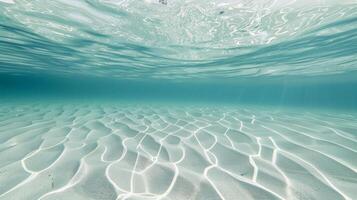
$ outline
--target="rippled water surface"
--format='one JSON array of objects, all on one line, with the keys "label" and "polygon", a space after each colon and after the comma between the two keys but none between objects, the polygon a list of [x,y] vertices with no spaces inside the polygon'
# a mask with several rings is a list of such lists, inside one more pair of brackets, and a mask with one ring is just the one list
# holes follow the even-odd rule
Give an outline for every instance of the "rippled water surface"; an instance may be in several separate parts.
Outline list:
[{"label": "rippled water surface", "polygon": [[215,77],[221,78],[260,77],[291,75],[304,75],[313,76],[354,72],[356,68],[357,35],[357,2],[352,0],[335,1],[331,0],[320,1],[290,0],[279,1],[275,0],[236,1],[232,0],[218,1],[188,0],[184,1],[172,0],[157,1],[153,0],[85,0],[72,1],[68,0],[60,0],[48,2],[21,0],[2,0],[0,9],[1,13],[0,43],[2,52],[0,56],[1,72],[18,74],[29,73],[55,73],[62,74],[75,73],[131,79],[153,78],[176,79],[185,79]]},{"label": "rippled water surface", "polygon": [[51,1],[31,0],[0,0],[0,200],[189,200],[241,200],[258,199],[309,200],[313,199],[350,200],[356,199],[357,173],[357,0],[55,0]]}]

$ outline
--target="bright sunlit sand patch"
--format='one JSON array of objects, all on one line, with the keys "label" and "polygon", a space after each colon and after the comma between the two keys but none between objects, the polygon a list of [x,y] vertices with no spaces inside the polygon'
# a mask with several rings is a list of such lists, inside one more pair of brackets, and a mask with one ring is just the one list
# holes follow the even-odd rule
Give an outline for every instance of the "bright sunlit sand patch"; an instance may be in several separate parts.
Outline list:
[{"label": "bright sunlit sand patch", "polygon": [[339,114],[321,114],[251,109],[200,107],[166,107],[99,105],[1,105],[0,113],[0,199],[40,199],[44,200],[73,199],[79,200],[96,199],[266,199],[353,199],[357,182],[356,167],[357,138],[355,133],[357,129],[356,116]]}]

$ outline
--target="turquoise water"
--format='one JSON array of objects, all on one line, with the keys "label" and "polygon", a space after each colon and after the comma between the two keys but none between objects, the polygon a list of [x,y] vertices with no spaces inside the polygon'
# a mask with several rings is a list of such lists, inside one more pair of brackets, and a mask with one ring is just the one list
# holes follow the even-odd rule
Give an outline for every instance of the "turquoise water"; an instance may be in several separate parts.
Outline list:
[{"label": "turquoise water", "polygon": [[357,7],[355,1],[318,1],[308,2],[300,0],[295,2],[257,1],[229,1],[225,2],[215,1],[170,1],[166,5],[155,1],[107,1],[57,1],[45,4],[38,1],[1,1],[0,35],[0,69],[2,96],[54,95],[58,98],[83,93],[78,96],[92,96],[104,98],[166,99],[184,101],[188,100],[217,102],[297,105],[356,108],[356,88],[357,16]]},{"label": "turquoise water", "polygon": [[0,199],[53,199],[213,199],[354,199],[357,183],[357,0],[352,0],[181,0],[58,0],[45,2],[37,0],[0,0]]}]

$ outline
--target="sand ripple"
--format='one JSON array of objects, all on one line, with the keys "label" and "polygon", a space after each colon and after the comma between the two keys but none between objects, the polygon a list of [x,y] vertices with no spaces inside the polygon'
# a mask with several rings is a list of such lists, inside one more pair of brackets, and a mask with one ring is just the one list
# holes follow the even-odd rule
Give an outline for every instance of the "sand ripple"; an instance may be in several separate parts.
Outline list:
[{"label": "sand ripple", "polygon": [[90,105],[32,105],[0,105],[0,199],[23,200],[38,199],[47,200],[74,199],[78,200],[103,199],[245,199],[353,199],[357,183],[357,140],[356,133],[357,129],[356,116],[339,114],[321,114],[234,108],[191,107],[182,107]]}]

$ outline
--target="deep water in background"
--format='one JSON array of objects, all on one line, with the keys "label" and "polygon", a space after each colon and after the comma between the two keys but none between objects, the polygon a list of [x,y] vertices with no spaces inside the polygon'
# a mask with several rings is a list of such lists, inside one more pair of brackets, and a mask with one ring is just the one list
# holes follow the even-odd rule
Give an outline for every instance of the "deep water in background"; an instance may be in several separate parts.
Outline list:
[{"label": "deep water in background", "polygon": [[14,99],[13,100],[29,99],[36,100],[53,100],[100,101],[126,102],[151,103],[170,103],[189,104],[206,103],[218,105],[244,105],[296,107],[302,107],[318,109],[346,109],[353,112],[357,110],[357,81],[353,80],[348,80],[349,76],[329,76],[322,79],[310,78],[301,78],[297,80],[281,79],[265,81],[255,78],[250,80],[236,81],[194,81],[178,82],[154,80],[148,81],[105,79],[96,77],[68,76],[70,77],[46,76],[47,77],[32,75],[34,76],[0,76],[0,90],[2,91],[1,98],[4,100]]},{"label": "deep water in background", "polygon": [[222,104],[251,104],[285,106],[304,106],[311,107],[356,109],[357,86],[357,5],[355,1],[289,1],[278,3],[274,1],[212,1],[208,3],[203,1],[170,1],[165,4],[154,1],[79,1],[74,2],[62,0],[45,4],[35,1],[11,1],[0,1],[0,82],[1,98],[5,99],[14,98],[87,99],[152,101],[203,102]]}]

